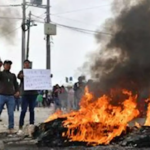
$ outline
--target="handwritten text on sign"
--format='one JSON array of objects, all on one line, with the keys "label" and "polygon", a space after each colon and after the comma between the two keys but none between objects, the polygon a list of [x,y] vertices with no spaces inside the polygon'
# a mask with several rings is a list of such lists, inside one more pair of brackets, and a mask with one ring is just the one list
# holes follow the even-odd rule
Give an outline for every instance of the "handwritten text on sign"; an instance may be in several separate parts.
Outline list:
[{"label": "handwritten text on sign", "polygon": [[24,90],[49,90],[51,89],[51,79],[50,74],[51,76],[50,70],[38,69],[25,69],[23,70],[24,74]]}]

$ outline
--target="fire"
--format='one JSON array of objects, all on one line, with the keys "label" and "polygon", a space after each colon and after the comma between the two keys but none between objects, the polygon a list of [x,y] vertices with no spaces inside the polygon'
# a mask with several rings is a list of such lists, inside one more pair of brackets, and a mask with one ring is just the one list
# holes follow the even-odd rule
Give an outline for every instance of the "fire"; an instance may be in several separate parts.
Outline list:
[{"label": "fire", "polygon": [[118,136],[124,131],[125,131],[128,124],[133,119],[138,116],[139,112],[136,108],[136,103],[137,95],[132,97],[132,93],[125,91],[122,92],[127,95],[128,95],[128,99],[125,100],[121,106],[113,106],[108,102],[110,102],[110,98],[108,96],[104,95],[96,100],[93,100],[93,95],[87,91],[85,95],[82,99],[80,104],[81,106],[80,110],[72,115],[73,114],[68,114],[67,119],[68,120],[64,121],[64,126],[68,128],[68,132],[66,134],[67,138],[68,136],[71,141],[77,141],[86,142],[90,144],[97,144],[95,145],[102,144],[109,144],[112,140],[113,139]]},{"label": "fire", "polygon": [[140,130],[141,126],[138,122],[137,122],[135,122],[135,127],[139,128]]},{"label": "fire", "polygon": [[[145,122],[145,126],[150,126],[150,103],[148,104],[147,117]],[[149,102],[150,100],[148,98],[147,102]]]},{"label": "fire", "polygon": [[125,90],[123,90],[123,94],[127,96],[128,98],[122,102],[123,103],[119,106],[114,106],[110,104],[111,98],[106,95],[104,95],[96,100],[95,100],[93,95],[89,92],[87,88],[86,87],[85,93],[82,99],[81,100],[80,106],[80,110],[76,112],[72,112],[68,114],[62,114],[62,112],[58,112],[51,116],[46,120],[46,122],[51,121],[51,120],[64,117],[67,118],[63,123],[64,127],[65,127],[69,130],[65,133],[63,133],[63,136],[67,136],[70,140],[71,141],[75,141],[86,142],[89,144],[95,145],[104,144],[109,144],[115,137],[119,136],[125,131],[127,127],[129,122],[139,115],[139,110],[138,112],[136,100],[137,100],[137,95],[132,95],[132,93]]}]

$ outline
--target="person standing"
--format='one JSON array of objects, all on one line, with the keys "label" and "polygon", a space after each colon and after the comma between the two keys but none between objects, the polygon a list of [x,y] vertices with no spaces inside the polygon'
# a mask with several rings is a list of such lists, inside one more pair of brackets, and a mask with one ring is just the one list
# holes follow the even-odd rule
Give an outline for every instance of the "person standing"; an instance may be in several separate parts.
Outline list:
[{"label": "person standing", "polygon": [[72,86],[68,86],[68,93],[67,106],[67,110],[68,112],[74,109],[74,91]]},{"label": "person standing", "polygon": [[42,107],[43,105],[42,106],[43,98],[42,94],[38,94],[37,99],[37,105],[38,107]]},{"label": "person standing", "polygon": [[[0,59],[0,72],[3,70],[1,69],[3,65],[3,63]],[[1,114],[0,115],[0,123],[2,121]]]},{"label": "person standing", "polygon": [[43,92],[43,97],[42,104],[44,107],[45,109],[46,105],[46,91]]},{"label": "person standing", "polygon": [[3,65],[3,63],[0,59],[0,71],[2,71],[2,69],[1,69]]},{"label": "person standing", "polygon": [[58,84],[56,84],[53,88],[53,90],[52,95],[54,100],[55,106],[55,110],[58,110],[56,109],[61,110],[61,103],[59,98],[60,88]]},{"label": "person standing", "polygon": [[5,104],[6,104],[8,112],[8,119],[9,117],[8,122],[9,122],[8,129],[10,134],[14,133],[14,109],[15,101],[14,97],[19,97],[19,90],[16,76],[15,74],[10,72],[11,67],[12,63],[10,60],[6,60],[5,62],[4,60],[4,69],[1,73],[0,71],[0,114],[1,114]]},{"label": "person standing", "polygon": [[60,92],[58,93],[58,97],[60,101],[61,105],[61,110],[65,111],[67,108],[67,104],[68,94],[66,88],[63,86],[60,87]]},{"label": "person standing", "polygon": [[79,105],[81,99],[84,93],[85,84],[83,80],[83,78],[81,75],[78,79],[78,83],[77,81],[74,85],[74,104],[75,110],[79,110],[80,106]]},{"label": "person standing", "polygon": [[[29,105],[30,118],[29,123],[31,124],[29,125],[34,125],[35,116],[34,111],[35,106],[36,102],[36,100],[38,93],[36,90],[33,90],[29,91],[31,90],[25,91],[24,88],[24,77],[23,70],[21,70],[18,75],[18,79],[20,79],[21,85],[20,83],[21,93],[22,98],[21,103],[21,112],[19,122],[19,128],[18,135],[23,133],[22,130],[24,124],[24,120],[27,110],[27,109]],[[31,69],[31,62],[29,60],[25,60],[24,63],[24,69]]]}]

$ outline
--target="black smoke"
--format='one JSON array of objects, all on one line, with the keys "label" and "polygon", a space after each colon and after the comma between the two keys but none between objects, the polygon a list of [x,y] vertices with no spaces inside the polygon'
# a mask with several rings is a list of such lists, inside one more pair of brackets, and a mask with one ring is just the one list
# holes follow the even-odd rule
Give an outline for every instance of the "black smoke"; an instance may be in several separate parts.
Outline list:
[{"label": "black smoke", "polygon": [[[150,0],[139,0],[136,4],[131,3],[131,0],[127,0],[129,3],[120,11],[119,9],[117,16],[115,13],[115,18],[108,19],[104,25],[107,32],[111,35],[103,35],[100,33],[97,34],[96,37],[98,43],[101,44],[99,52],[96,57],[91,66],[90,70],[92,77],[97,81],[94,86],[93,92],[95,92],[95,95],[100,95],[108,92],[112,89],[126,89],[131,91],[134,93],[138,93],[146,89],[148,91],[150,87]],[[123,8],[122,3],[117,5],[113,2],[113,13],[116,8],[115,5],[119,8]]]},{"label": "black smoke", "polygon": [[[19,26],[19,23],[22,24],[18,21],[20,21],[20,13],[17,7],[9,6],[8,2],[4,1],[6,0],[1,0],[0,3],[0,40],[4,40],[5,42],[10,44],[14,44],[15,38],[17,32],[16,31],[17,26]],[[15,4],[15,1],[10,1],[10,4]]]}]

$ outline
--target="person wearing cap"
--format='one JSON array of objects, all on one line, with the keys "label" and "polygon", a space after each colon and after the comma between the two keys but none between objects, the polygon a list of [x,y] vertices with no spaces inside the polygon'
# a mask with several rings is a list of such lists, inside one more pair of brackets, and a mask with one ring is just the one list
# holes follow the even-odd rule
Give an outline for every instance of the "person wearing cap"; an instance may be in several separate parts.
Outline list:
[{"label": "person wearing cap", "polygon": [[[21,93],[20,91],[22,99],[21,109],[22,109],[21,111],[19,123],[19,128],[18,135],[22,134],[22,129],[24,124],[24,120],[28,106],[29,106],[30,118],[30,125],[34,125],[34,118],[35,120],[34,110],[36,102],[36,97],[37,99],[38,92],[34,90],[30,91],[25,91],[24,88],[24,79],[23,70],[21,70],[18,75],[18,79],[20,79],[21,83],[20,87],[21,89]],[[23,65],[24,69],[31,69],[31,62],[29,60],[25,60]]]},{"label": "person wearing cap", "polygon": [[10,72],[11,67],[12,63],[10,60],[5,60],[3,66],[4,66],[4,70],[1,72],[0,73],[0,115],[2,111],[5,104],[6,104],[8,112],[8,119],[9,117],[8,121],[9,123],[8,128],[10,133],[14,133],[14,109],[15,101],[14,97],[18,97],[19,95],[19,90],[16,76],[15,74]]}]

